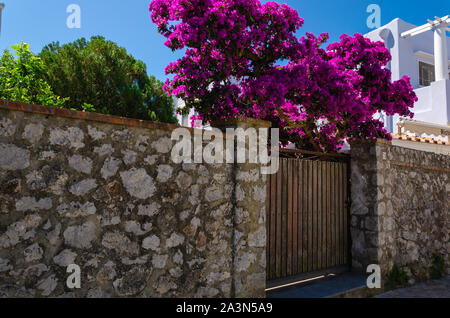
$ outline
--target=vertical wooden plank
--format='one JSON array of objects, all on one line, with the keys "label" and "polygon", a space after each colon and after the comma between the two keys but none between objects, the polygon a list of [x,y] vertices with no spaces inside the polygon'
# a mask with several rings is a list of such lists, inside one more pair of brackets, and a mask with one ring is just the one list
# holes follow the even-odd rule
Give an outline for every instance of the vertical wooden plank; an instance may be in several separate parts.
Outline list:
[{"label": "vertical wooden plank", "polygon": [[318,214],[317,195],[317,174],[318,170],[317,167],[317,162],[312,162],[313,175],[312,180],[312,204],[313,202],[312,209],[312,244],[313,266],[313,270],[318,270],[318,259],[317,255],[318,249],[318,229],[317,218]]},{"label": "vertical wooden plank", "polygon": [[276,189],[277,187],[276,212],[276,277],[281,277],[281,260],[282,242],[281,238],[282,228],[282,168],[284,163],[284,159],[280,159],[280,165],[279,170],[277,173],[276,181],[277,183]]},{"label": "vertical wooden plank", "polygon": [[293,215],[292,210],[293,202],[293,197],[292,193],[293,183],[292,184],[293,178],[292,170],[293,160],[288,158],[287,173],[287,268],[286,275],[289,276],[293,275],[292,268],[293,244],[293,223],[292,219]]},{"label": "vertical wooden plank", "polygon": [[340,174],[339,163],[335,163],[336,176],[335,180],[336,186],[336,194],[335,198],[336,206],[336,255],[336,261],[337,265],[341,265],[340,255],[341,257],[341,245],[340,238],[341,232],[340,211],[340,194],[341,190],[340,179]]},{"label": "vertical wooden plank", "polygon": [[271,219],[269,237],[270,235],[270,279],[274,279],[276,276],[276,226],[277,222],[276,218],[277,214],[276,212],[277,206],[277,174],[272,174],[274,175],[270,175],[270,179],[271,183],[270,187],[271,189],[271,206],[270,215]]},{"label": "vertical wooden plank", "polygon": [[267,187],[266,208],[266,236],[267,234],[266,242],[267,246],[266,255],[266,279],[268,280],[272,279],[271,272],[271,248],[272,238],[271,234],[272,216],[272,191],[273,189],[271,188],[272,182],[272,176],[268,174],[267,178],[267,182],[266,187]]},{"label": "vertical wooden plank", "polygon": [[330,178],[330,218],[331,240],[331,265],[332,267],[336,265],[336,246],[335,241],[336,243],[335,236],[336,232],[335,213],[335,163],[330,163],[330,173],[331,171]]},{"label": "vertical wooden plank", "polygon": [[340,163],[339,169],[340,173],[340,195],[339,199],[340,209],[340,234],[339,238],[340,242],[340,262],[342,266],[344,263],[344,222],[343,224],[344,218],[344,201],[343,197],[344,193],[344,184],[343,179],[344,181],[343,174],[343,163]]},{"label": "vertical wooden plank", "polygon": [[344,239],[345,233],[345,225],[344,221],[345,209],[345,202],[344,191],[345,181],[344,168],[345,164],[344,163],[340,163],[340,181],[341,185],[340,186],[341,190],[340,195],[340,215],[341,229],[340,233],[341,251],[341,258],[340,256],[341,264],[343,265],[345,264],[344,260],[345,256],[345,251],[346,251]]},{"label": "vertical wooden plank", "polygon": [[313,165],[311,161],[307,161],[308,169],[308,184],[307,188],[308,192],[308,271],[314,270],[314,256],[313,249],[314,247],[313,242],[314,238],[313,233],[314,228],[313,225],[313,209],[314,211],[313,202]]},{"label": "vertical wooden plank", "polygon": [[307,272],[307,216],[306,218],[307,212],[307,194],[306,190],[307,180],[307,170],[306,163],[303,159],[301,162],[301,170],[302,174],[301,185],[301,190],[302,192],[300,204],[301,208],[301,219],[302,235],[301,239],[302,257],[302,272]]},{"label": "vertical wooden plank", "polygon": [[267,176],[266,189],[266,279],[269,280],[270,278],[270,243],[271,239],[270,234],[271,205],[271,188],[270,190],[271,180],[270,175]]},{"label": "vertical wooden plank", "polygon": [[326,162],[322,162],[321,164],[322,178],[322,187],[321,191],[322,211],[321,215],[322,221],[322,268],[327,268],[327,213],[326,209],[327,210],[326,186]]},{"label": "vertical wooden plank", "polygon": [[303,185],[303,194],[304,192],[303,205],[304,209],[303,216],[303,221],[304,225],[303,227],[304,231],[303,242],[303,252],[304,264],[305,264],[304,268],[304,272],[307,272],[309,269],[309,260],[308,255],[309,249],[308,251],[309,241],[309,205],[308,207],[309,201],[309,162],[305,160],[303,163],[304,178]]},{"label": "vertical wooden plank", "polygon": [[281,269],[281,273],[282,277],[286,277],[287,273],[287,213],[287,186],[288,182],[287,181],[287,165],[288,159],[283,159],[282,176],[282,221],[281,219],[282,225],[282,231],[281,235],[282,243],[281,260],[282,264]]},{"label": "vertical wooden plank", "polygon": [[327,238],[326,237],[327,251],[327,267],[331,267],[332,265],[331,256],[332,252],[331,239],[331,224],[330,220],[331,212],[331,198],[330,200],[331,194],[331,186],[330,181],[331,171],[330,166],[331,168],[331,164],[330,162],[326,162],[326,218],[327,230],[326,234]]},{"label": "vertical wooden plank", "polygon": [[293,274],[298,274],[298,216],[298,160],[293,160],[292,174],[293,178],[292,199],[292,223],[293,221],[292,228],[293,231],[292,236],[292,242],[293,256],[292,262]]},{"label": "vertical wooden plank", "polygon": [[348,198],[348,167],[347,163],[345,163],[344,168],[344,181],[343,179],[344,185],[344,201],[345,199],[344,206],[344,258],[344,264],[348,264],[349,260],[348,259],[349,246],[348,235],[349,227],[348,210],[349,212],[348,203],[349,205]]},{"label": "vertical wooden plank", "polygon": [[303,178],[302,185],[303,189],[302,208],[302,219],[303,239],[302,243],[303,249],[302,248],[303,268],[303,272],[307,272],[309,267],[308,248],[308,241],[309,243],[308,236],[309,226],[308,219],[309,221],[308,214],[308,208],[309,210],[308,204],[309,176],[308,165],[308,161],[302,161]]},{"label": "vertical wooden plank", "polygon": [[302,162],[304,161],[299,160],[298,163],[298,178],[297,176],[298,192],[297,202],[298,210],[298,238],[297,242],[298,250],[298,254],[297,258],[298,262],[297,267],[297,272],[302,274],[303,270],[303,227],[302,215],[303,205],[303,185],[302,187],[303,179],[303,167]]},{"label": "vertical wooden plank", "polygon": [[322,165],[321,161],[316,161],[317,181],[317,185],[315,190],[316,194],[316,212],[317,234],[317,247],[316,251],[317,259],[317,270],[322,269],[322,215],[321,194],[321,190],[322,186],[321,179],[321,165]]}]

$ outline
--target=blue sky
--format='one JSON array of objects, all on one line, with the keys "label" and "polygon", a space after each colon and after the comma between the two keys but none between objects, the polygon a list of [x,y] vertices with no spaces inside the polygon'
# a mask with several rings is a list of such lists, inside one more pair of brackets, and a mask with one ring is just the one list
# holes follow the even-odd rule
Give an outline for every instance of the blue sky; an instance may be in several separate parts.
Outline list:
[{"label": "blue sky", "polygon": [[[154,75],[161,80],[165,79],[164,69],[167,64],[182,56],[182,52],[173,53],[163,45],[165,39],[158,34],[156,28],[151,22],[148,7],[151,0],[38,0],[0,0],[7,5],[3,13],[2,32],[0,38],[0,50],[4,49],[22,41],[29,43],[35,53],[39,53],[43,46],[53,41],[66,43],[82,37],[88,38],[94,35],[100,35],[121,45],[137,58],[145,62],[149,73]],[[385,24],[398,17],[408,22],[419,25],[426,23],[426,19],[432,18],[436,15],[441,17],[450,13],[450,1],[445,0],[333,0],[285,0],[278,3],[285,3],[298,10],[300,16],[305,19],[305,23],[298,35],[310,32],[317,34],[324,32],[330,33],[331,41],[336,41],[341,34],[367,33],[370,29],[366,26],[366,20],[369,15],[366,11],[368,4],[378,4],[381,9],[381,23]],[[68,14],[65,9],[71,4],[78,4],[81,8],[81,29],[70,29],[65,25]]]}]

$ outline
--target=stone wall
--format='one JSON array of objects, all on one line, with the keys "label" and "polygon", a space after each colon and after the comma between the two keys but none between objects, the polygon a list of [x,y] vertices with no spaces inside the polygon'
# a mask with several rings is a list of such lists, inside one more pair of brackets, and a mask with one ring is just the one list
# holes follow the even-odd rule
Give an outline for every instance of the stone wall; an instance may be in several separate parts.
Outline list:
[{"label": "stone wall", "polygon": [[[171,130],[174,126],[4,101],[0,101],[0,296],[7,297],[265,297],[265,181],[257,165],[215,164],[174,164],[170,157],[172,145]],[[65,284],[70,274],[65,271],[70,263],[81,267],[81,289],[70,289]]]},{"label": "stone wall", "polygon": [[442,255],[450,268],[450,156],[392,146],[388,142],[378,141],[354,144],[351,151],[352,159],[352,214],[351,223],[353,268],[365,271],[367,264],[380,264],[384,277],[390,272],[394,265],[404,269],[413,280],[424,280],[429,278],[433,255]]}]

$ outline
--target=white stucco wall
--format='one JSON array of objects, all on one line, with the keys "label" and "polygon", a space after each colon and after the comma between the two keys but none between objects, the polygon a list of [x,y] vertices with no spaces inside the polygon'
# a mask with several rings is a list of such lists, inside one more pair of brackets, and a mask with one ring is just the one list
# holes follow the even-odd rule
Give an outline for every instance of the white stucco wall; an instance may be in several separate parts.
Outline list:
[{"label": "white stucco wall", "polygon": [[419,100],[415,105],[414,110],[415,115],[414,119],[439,124],[446,125],[450,123],[450,80],[444,80],[442,81],[434,82],[428,87],[419,88],[415,90]]},{"label": "white stucco wall", "polygon": [[[450,80],[435,82],[430,86],[421,88],[419,85],[419,61],[434,65],[434,36],[433,31],[429,31],[416,36],[403,39],[400,35],[405,32],[418,26],[406,22],[397,18],[384,26],[367,34],[366,37],[374,41],[383,41],[390,52],[392,56],[392,61],[388,66],[392,73],[392,80],[398,80],[405,75],[411,77],[411,83],[419,99],[415,106],[413,111],[415,115],[414,119],[439,124],[446,124],[450,123]],[[385,126],[391,132],[397,132],[397,124],[399,116],[385,119]],[[448,43],[449,61],[450,59],[450,38]]]},{"label": "white stucco wall", "polygon": [[[400,34],[418,26],[406,22],[398,18],[385,25],[365,35],[365,36],[373,41],[383,41],[390,50],[392,57],[392,61],[390,67],[392,74],[392,80],[397,80],[406,75],[411,78],[411,83],[415,89],[419,87],[419,72],[418,63],[421,61],[434,65],[434,61],[432,57],[434,54],[434,36],[432,30],[407,39],[401,38]],[[385,40],[380,37],[380,32],[385,29],[390,31]],[[450,38],[448,42],[449,61],[450,59]],[[417,52],[422,52],[427,53],[427,57]]]},{"label": "white stucco wall", "polygon": [[[188,115],[184,115],[176,114],[178,120],[178,124],[181,126],[186,127],[192,127],[191,118],[194,114],[198,114],[192,109],[191,109]],[[201,121],[196,124],[195,128],[199,128],[207,130],[211,130],[211,127],[208,125],[210,124],[204,125]],[[182,108],[186,105],[182,99],[176,99],[176,108]]]}]

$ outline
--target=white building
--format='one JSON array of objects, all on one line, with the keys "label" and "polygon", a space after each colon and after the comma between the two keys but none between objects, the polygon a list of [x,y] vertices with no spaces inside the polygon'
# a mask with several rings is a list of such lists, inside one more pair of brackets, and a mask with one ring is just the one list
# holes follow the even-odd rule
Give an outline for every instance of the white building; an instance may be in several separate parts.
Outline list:
[{"label": "white building", "polygon": [[[176,113],[176,115],[179,125],[186,127],[190,127],[190,116],[194,114],[194,113],[191,109],[191,113],[193,114],[185,115],[181,115]],[[175,107],[176,109],[181,108],[183,108],[185,105],[183,100],[178,98],[175,98]]]},{"label": "white building", "polygon": [[[199,114],[196,112],[192,109],[191,108],[189,114],[185,115],[181,115],[176,113],[177,120],[179,125],[185,127],[192,127],[191,116]],[[185,104],[183,100],[179,98],[175,98],[175,101],[176,109],[180,109],[185,107]],[[203,121],[197,121],[194,126],[196,128],[200,128],[208,130],[212,129],[207,125],[203,125]]]},{"label": "white building", "polygon": [[[392,81],[398,80],[407,74],[411,79],[411,83],[419,99],[414,108],[414,121],[401,119],[397,116],[382,118],[389,133],[395,133],[399,131],[399,125],[402,132],[407,133],[406,129],[410,126],[413,127],[422,126],[422,132],[414,133],[418,136],[426,134],[448,140],[448,132],[450,132],[450,82],[449,78],[450,42],[446,34],[449,29],[450,20],[448,16],[441,19],[437,18],[425,25],[418,27],[397,18],[384,26],[367,34],[366,37],[374,41],[383,41],[392,54],[392,60],[388,66],[392,73]],[[436,131],[441,131],[440,137],[435,135]]]}]

